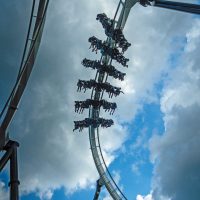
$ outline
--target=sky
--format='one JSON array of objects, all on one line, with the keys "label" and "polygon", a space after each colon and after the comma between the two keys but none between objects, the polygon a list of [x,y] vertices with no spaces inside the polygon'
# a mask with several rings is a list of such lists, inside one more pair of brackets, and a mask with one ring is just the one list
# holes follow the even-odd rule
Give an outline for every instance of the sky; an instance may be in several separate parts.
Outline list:
[{"label": "sky", "polygon": [[[100,138],[104,157],[114,178],[125,195],[130,200],[198,200],[200,195],[200,125],[199,121],[200,111],[200,17],[193,15],[159,8],[136,5],[132,8],[124,30],[124,35],[132,45],[124,55],[130,59],[128,68],[124,68],[114,61],[113,65],[119,70],[126,73],[125,82],[108,78],[109,82],[122,88],[125,93],[109,101],[115,101],[118,106],[113,117],[102,111],[101,116],[105,118],[113,118],[115,125],[107,129],[100,129]],[[84,111],[82,115],[74,114],[74,100],[86,100],[90,95],[90,91],[83,93],[76,93],[78,79],[88,80],[95,78],[95,71],[84,68],[81,64],[82,59],[86,58],[95,60],[100,58],[100,53],[96,54],[89,49],[88,38],[94,35],[102,40],[106,39],[102,25],[95,19],[98,13],[106,13],[108,17],[112,18],[118,4],[118,0],[86,0],[59,0],[50,2],[41,43],[33,71],[17,112],[9,129],[10,138],[19,142],[19,165],[20,195],[22,200],[69,200],[92,199],[95,191],[96,181],[99,177],[91,153],[89,144],[88,129],[81,132],[73,132],[73,121],[88,117],[88,111]],[[31,1],[21,0],[1,1],[0,12],[0,97],[0,108],[2,108],[16,79],[22,55],[31,9]],[[9,174],[8,167],[0,174],[0,199],[8,199],[8,182]],[[100,199],[105,200],[112,199],[103,187]],[[194,0],[181,0],[183,2],[198,3]],[[104,95],[105,99],[109,100],[108,95]]]}]

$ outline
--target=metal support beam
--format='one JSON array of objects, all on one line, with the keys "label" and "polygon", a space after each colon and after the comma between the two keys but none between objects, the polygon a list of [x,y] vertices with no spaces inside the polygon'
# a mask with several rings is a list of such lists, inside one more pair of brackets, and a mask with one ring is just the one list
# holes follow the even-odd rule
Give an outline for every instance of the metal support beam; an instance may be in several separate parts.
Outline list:
[{"label": "metal support beam", "polygon": [[9,148],[5,154],[3,156],[0,161],[0,172],[1,172],[7,163],[10,158],[10,157],[12,153],[12,148]]},{"label": "metal support beam", "polygon": [[18,171],[17,154],[17,148],[19,147],[19,143],[18,143],[15,141],[9,140],[4,149],[6,152],[3,156],[0,161],[0,170],[1,172],[4,167],[10,159],[10,180],[9,184],[10,188],[10,200],[19,200],[19,192],[18,187],[20,183],[18,179]]},{"label": "metal support beam", "polygon": [[101,190],[101,187],[104,185],[102,180],[100,179],[102,178],[99,178],[96,183],[96,190],[93,200],[98,200]]},{"label": "metal support beam", "polygon": [[10,184],[9,182],[10,190],[10,200],[19,200],[19,191],[18,187],[20,183],[18,179],[18,171],[17,154],[17,147],[19,147],[19,143],[18,143],[14,141],[13,140],[11,144],[12,146],[12,153],[10,159]]},{"label": "metal support beam", "polygon": [[123,29],[127,20],[129,14],[131,9],[138,1],[139,0],[126,0],[123,4],[123,8],[120,14],[116,28],[119,28]]},{"label": "metal support beam", "polygon": [[176,2],[170,1],[159,0],[155,0],[153,3],[153,6],[158,7],[165,8],[173,10],[185,12],[195,14],[200,14],[200,5],[193,4],[187,3]]}]

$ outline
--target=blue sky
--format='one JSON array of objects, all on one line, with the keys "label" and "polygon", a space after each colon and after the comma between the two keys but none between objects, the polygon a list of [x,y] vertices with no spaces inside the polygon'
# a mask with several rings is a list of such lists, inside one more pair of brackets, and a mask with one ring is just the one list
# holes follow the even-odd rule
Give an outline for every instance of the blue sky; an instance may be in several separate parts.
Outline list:
[{"label": "blue sky", "polygon": [[[200,184],[200,175],[199,171],[200,163],[198,145],[200,141],[199,123],[200,105],[200,70],[199,66],[200,36],[200,19],[193,15],[156,8],[146,8],[136,5],[131,11],[124,32],[125,36],[132,45],[124,55],[130,59],[129,68],[125,69],[113,61],[117,69],[125,72],[127,76],[123,83],[109,78],[110,83],[121,87],[125,94],[111,100],[117,102],[118,108],[112,117],[102,111],[102,116],[106,118],[112,118],[115,124],[112,128],[100,130],[101,145],[110,171],[129,200],[195,200],[199,198]],[[9,130],[11,137],[20,142],[19,155],[20,192],[22,200],[60,200],[68,199],[72,200],[87,199],[92,199],[95,191],[95,186],[98,175],[90,152],[87,129],[82,133],[72,132],[74,120],[80,120],[87,117],[87,111],[80,115],[74,113],[74,100],[84,100],[89,98],[90,92],[82,93],[76,93],[76,84],[78,79],[86,80],[94,78],[95,72],[80,65],[82,58],[99,59],[100,53],[96,55],[89,50],[88,37],[95,35],[102,40],[106,38],[102,27],[95,19],[97,14],[105,12],[109,17],[113,17],[118,0],[109,1],[103,0],[91,1],[78,0],[70,1],[59,0],[50,2],[42,40],[35,66],[17,113]],[[0,8],[0,23],[1,27],[0,36],[1,45],[0,50],[0,107],[2,108],[16,77],[23,49],[31,7],[31,3],[24,0],[22,1],[3,2]],[[8,170],[7,169],[0,175],[0,197],[7,199]],[[110,200],[109,196],[104,188],[99,199]],[[195,1],[185,0],[184,2],[197,2]],[[105,99],[109,100],[106,94]]]}]

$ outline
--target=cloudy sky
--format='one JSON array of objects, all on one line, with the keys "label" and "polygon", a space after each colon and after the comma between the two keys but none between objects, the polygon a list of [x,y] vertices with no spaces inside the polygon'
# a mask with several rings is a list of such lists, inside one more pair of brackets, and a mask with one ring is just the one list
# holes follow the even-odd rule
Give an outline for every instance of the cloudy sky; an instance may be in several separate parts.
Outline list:
[{"label": "cloudy sky", "polygon": [[[102,111],[102,116],[114,119],[115,125],[108,129],[100,130],[100,137],[104,155],[113,176],[126,196],[130,200],[198,200],[200,195],[200,125],[199,121],[200,111],[200,18],[194,15],[151,7],[145,8],[137,4],[131,11],[124,32],[125,36],[132,45],[124,55],[130,59],[128,70],[113,62],[117,69],[127,74],[124,82],[108,79],[112,83],[122,87],[124,93],[112,100],[117,102],[118,108],[112,117],[107,115]],[[103,12],[112,18],[118,3],[118,0],[72,0],[58,0],[50,2],[41,44],[34,69],[16,115],[9,129],[10,137],[20,142],[19,155],[20,194],[22,200],[61,200],[68,199],[73,200],[92,199],[95,191],[95,186],[98,176],[89,147],[88,131],[78,132],[72,132],[74,120],[80,120],[88,116],[87,110],[82,115],[74,114],[74,100],[84,100],[90,97],[90,91],[85,93],[76,93],[76,84],[78,79],[88,80],[94,78],[96,72],[85,68],[80,64],[83,58],[100,59],[100,53],[95,54],[89,50],[88,38],[94,35],[102,40],[107,39],[100,23],[96,21],[96,15]],[[31,8],[31,1],[21,0],[1,1],[0,12],[0,108],[2,108],[15,81],[23,50]],[[0,177],[0,199],[7,199],[8,169],[5,169]],[[111,199],[104,188],[100,199],[107,200]],[[182,2],[197,3],[197,0],[181,0]],[[106,94],[105,99],[109,100]]]}]

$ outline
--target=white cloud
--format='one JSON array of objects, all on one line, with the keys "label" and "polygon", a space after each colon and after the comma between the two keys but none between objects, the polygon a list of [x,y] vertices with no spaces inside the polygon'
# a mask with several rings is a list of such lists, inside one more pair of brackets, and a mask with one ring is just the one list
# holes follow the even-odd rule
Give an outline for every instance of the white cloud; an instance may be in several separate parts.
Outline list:
[{"label": "white cloud", "polygon": [[47,191],[43,191],[39,193],[39,195],[40,199],[45,200],[51,200],[53,195],[53,191],[49,189]]},{"label": "white cloud", "polygon": [[193,25],[193,28],[188,32],[186,36],[187,38],[187,44],[186,49],[185,47],[186,52],[190,52],[195,50],[197,48],[196,43],[196,41],[197,43],[200,36],[200,21],[198,20],[197,19],[194,27]]},{"label": "white cloud", "polygon": [[146,143],[147,137],[147,129],[145,126],[140,132],[135,141],[132,145],[131,147],[133,150],[140,149],[144,148]]},{"label": "white cloud", "polygon": [[153,200],[152,194],[149,194],[145,196],[139,195],[137,195],[136,200]]},{"label": "white cloud", "polygon": [[139,159],[132,164],[131,167],[132,170],[134,174],[138,176],[141,175],[140,169],[143,164],[144,166],[145,161],[143,159],[145,158],[141,158]]},{"label": "white cloud", "polygon": [[133,165],[132,163],[131,169],[132,167],[132,171],[137,175],[140,175],[140,171],[138,165],[138,163],[134,163]]},{"label": "white cloud", "polygon": [[10,197],[8,196],[9,194],[5,186],[5,183],[1,181],[0,182],[0,199],[2,200],[6,200]]}]

